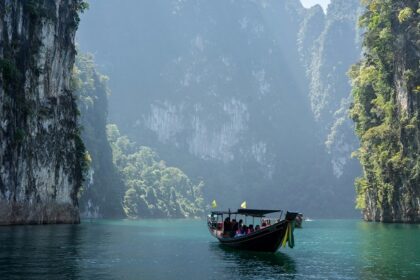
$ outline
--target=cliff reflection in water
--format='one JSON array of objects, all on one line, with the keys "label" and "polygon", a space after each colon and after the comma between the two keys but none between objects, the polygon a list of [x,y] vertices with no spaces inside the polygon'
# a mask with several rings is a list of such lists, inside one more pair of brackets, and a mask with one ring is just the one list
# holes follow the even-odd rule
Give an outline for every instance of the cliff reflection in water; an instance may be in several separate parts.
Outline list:
[{"label": "cliff reflection in water", "polygon": [[255,252],[247,251],[240,251],[232,249],[216,243],[210,243],[209,246],[211,252],[215,254],[217,258],[221,260],[225,265],[226,275],[235,275],[235,277],[240,276],[241,279],[253,279],[254,277],[260,279],[263,277],[269,278],[274,277],[279,277],[279,275],[290,276],[296,274],[296,264],[292,257],[280,252],[274,253]]},{"label": "cliff reflection in water", "polygon": [[24,226],[0,227],[0,279],[29,279],[27,277],[40,279],[47,276],[52,278],[61,279],[75,279],[80,277],[80,273],[78,260],[80,257],[79,250],[81,241],[80,234],[81,228],[76,225],[50,225],[46,226]]},{"label": "cliff reflection in water", "polygon": [[[398,279],[402,278],[411,279],[418,279],[420,271],[420,242],[419,244],[420,225],[416,224],[393,224],[373,223],[359,222],[358,229],[361,239],[359,250],[360,254],[359,258],[360,264],[360,278],[365,279]],[[418,267],[417,273],[413,268]]]}]

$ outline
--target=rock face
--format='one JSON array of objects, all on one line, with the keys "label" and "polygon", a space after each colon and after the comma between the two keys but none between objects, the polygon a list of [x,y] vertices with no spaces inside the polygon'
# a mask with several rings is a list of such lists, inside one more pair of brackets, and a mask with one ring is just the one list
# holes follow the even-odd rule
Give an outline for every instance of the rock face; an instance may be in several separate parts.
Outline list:
[{"label": "rock face", "polygon": [[84,148],[79,136],[77,121],[77,107],[69,83],[75,55],[74,38],[79,19],[77,12],[81,4],[78,0],[9,1],[1,0],[0,5],[0,170],[0,224],[79,223],[79,214],[77,200],[77,193],[82,181],[82,171],[84,163]]},{"label": "rock face", "polygon": [[[246,199],[249,205],[295,209],[317,216],[355,216],[353,181],[360,171],[357,161],[350,159],[350,153],[357,145],[352,126],[346,115],[350,89],[346,71],[359,57],[356,24],[358,1],[335,0],[326,15],[319,6],[309,10],[302,7],[298,0],[230,1],[189,0],[183,1],[122,1],[117,7],[109,1],[92,0],[90,11],[83,20],[78,36],[81,47],[94,52],[97,63],[105,67],[100,70],[111,77],[110,119],[117,124],[122,133],[137,142],[153,148],[172,166],[179,166],[187,175],[205,180],[204,194],[207,202],[216,199],[221,207],[234,207]],[[112,12],[112,19],[105,16]]]},{"label": "rock face", "polygon": [[391,1],[367,2],[366,11],[361,21],[366,29],[364,44],[364,58],[352,68],[352,74],[354,103],[351,110],[351,115],[356,124],[356,132],[360,138],[361,146],[357,153],[363,168],[363,176],[356,180],[358,199],[358,207],[362,209],[365,220],[371,221],[394,222],[420,222],[420,141],[420,76],[419,65],[420,51],[419,47],[420,35],[419,23],[420,18],[418,1]]},{"label": "rock face", "polygon": [[346,74],[350,65],[360,58],[360,36],[357,24],[360,8],[359,1],[335,0],[328,7],[328,12],[325,16],[320,6],[314,6],[306,13],[299,33],[298,44],[302,61],[306,65],[309,82],[309,97],[312,111],[315,119],[319,126],[319,132],[326,146],[326,150],[329,154],[334,175],[338,178],[351,174],[356,177],[357,173],[353,171],[358,169],[355,162],[349,156],[358,146],[358,142],[353,130],[353,124],[348,116],[348,109],[352,100],[350,83]]}]

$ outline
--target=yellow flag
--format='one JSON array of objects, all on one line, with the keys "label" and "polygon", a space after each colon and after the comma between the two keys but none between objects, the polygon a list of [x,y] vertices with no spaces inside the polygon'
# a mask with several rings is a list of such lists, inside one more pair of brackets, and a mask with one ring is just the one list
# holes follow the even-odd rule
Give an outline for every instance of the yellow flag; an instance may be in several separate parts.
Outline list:
[{"label": "yellow flag", "polygon": [[246,209],[247,208],[246,201],[244,201],[241,205],[240,207],[243,209]]},{"label": "yellow flag", "polygon": [[212,209],[213,208],[216,208],[217,206],[216,200],[213,200],[211,204]]}]

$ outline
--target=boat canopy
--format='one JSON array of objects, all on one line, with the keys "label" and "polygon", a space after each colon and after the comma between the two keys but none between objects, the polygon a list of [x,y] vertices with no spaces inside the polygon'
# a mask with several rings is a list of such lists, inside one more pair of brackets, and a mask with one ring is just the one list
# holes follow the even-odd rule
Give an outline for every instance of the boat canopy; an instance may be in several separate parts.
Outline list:
[{"label": "boat canopy", "polygon": [[238,214],[238,212],[224,211],[212,211],[211,214],[214,215],[230,215],[234,214],[232,215]]},{"label": "boat canopy", "polygon": [[238,214],[249,216],[258,217],[264,217],[264,215],[272,213],[281,212],[283,211],[281,210],[269,210],[251,209],[238,209]]},{"label": "boat canopy", "polygon": [[271,210],[253,209],[239,209],[235,212],[227,211],[212,211],[211,214],[214,215],[233,215],[237,214],[241,215],[257,217],[263,217],[267,214],[279,212],[282,212],[282,210]]}]

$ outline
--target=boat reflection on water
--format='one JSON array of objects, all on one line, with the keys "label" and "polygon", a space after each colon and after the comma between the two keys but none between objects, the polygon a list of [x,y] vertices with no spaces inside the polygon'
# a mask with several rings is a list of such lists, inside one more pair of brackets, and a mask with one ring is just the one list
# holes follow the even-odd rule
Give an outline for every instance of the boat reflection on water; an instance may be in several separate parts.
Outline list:
[{"label": "boat reflection on water", "polygon": [[214,242],[209,243],[210,251],[214,253],[216,258],[222,260],[225,265],[223,274],[228,275],[240,275],[242,279],[268,279],[273,278],[277,279],[281,275],[291,278],[296,274],[296,263],[292,258],[285,254],[278,251],[274,254],[265,252],[243,251],[230,248]]}]

